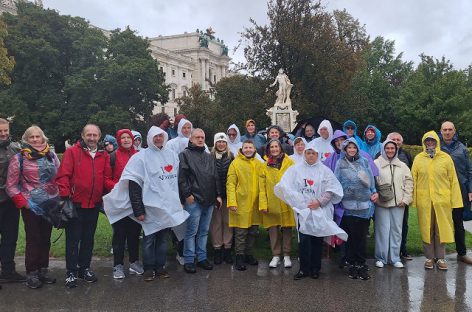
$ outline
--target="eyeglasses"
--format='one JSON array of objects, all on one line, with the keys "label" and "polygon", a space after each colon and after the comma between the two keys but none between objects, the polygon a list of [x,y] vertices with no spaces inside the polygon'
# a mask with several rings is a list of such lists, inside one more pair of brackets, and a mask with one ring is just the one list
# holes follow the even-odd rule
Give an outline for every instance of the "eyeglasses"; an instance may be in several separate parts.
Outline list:
[{"label": "eyeglasses", "polygon": [[233,133],[228,133],[228,136],[237,136],[237,134]]},{"label": "eyeglasses", "polygon": [[348,126],[347,125],[346,130],[354,130],[354,127],[352,126]]}]

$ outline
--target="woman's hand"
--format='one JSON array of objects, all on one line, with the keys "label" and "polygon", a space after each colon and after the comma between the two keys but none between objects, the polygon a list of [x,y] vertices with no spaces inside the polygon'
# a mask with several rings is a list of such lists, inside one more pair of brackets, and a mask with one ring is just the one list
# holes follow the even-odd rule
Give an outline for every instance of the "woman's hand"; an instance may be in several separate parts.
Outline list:
[{"label": "woman's hand", "polygon": [[145,215],[143,214],[139,216],[136,218],[140,221],[144,221],[145,217]]},{"label": "woman's hand", "polygon": [[308,204],[308,208],[313,209],[318,209],[320,206],[320,202],[316,199],[312,201]]},{"label": "woman's hand", "polygon": [[237,210],[237,207],[235,206],[230,206],[227,208],[234,212],[238,211]]},{"label": "woman's hand", "polygon": [[370,198],[372,202],[376,203],[378,200],[378,193],[376,192],[372,194]]}]

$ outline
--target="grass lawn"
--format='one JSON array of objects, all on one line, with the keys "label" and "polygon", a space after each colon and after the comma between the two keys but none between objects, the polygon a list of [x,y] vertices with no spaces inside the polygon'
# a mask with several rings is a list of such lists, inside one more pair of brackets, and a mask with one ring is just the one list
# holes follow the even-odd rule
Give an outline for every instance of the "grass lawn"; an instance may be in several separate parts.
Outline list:
[{"label": "grass lawn", "polygon": [[[104,215],[100,213],[95,239],[94,256],[105,257],[110,257],[112,233],[111,227]],[[416,209],[410,209],[408,241],[407,244],[408,252],[413,255],[419,255],[423,254],[423,248],[418,226]],[[255,256],[260,259],[270,259],[271,255],[268,232],[261,227],[259,231],[259,236],[256,242],[255,251]],[[57,242],[53,243],[51,247],[51,256],[56,257],[64,257],[65,253],[65,232],[60,237],[62,230],[54,229],[51,236],[52,243],[60,236]],[[22,221],[20,217],[20,227],[17,251],[17,255],[24,255],[25,241],[25,236]],[[372,224],[370,230],[371,237],[368,241],[368,256],[373,258],[374,250],[373,228]],[[292,256],[297,257],[298,252],[298,248],[296,231],[293,231]],[[472,234],[466,232],[466,246],[472,247]],[[455,252],[455,245],[450,243],[447,247],[447,253]],[[169,243],[169,255],[174,253]]]}]

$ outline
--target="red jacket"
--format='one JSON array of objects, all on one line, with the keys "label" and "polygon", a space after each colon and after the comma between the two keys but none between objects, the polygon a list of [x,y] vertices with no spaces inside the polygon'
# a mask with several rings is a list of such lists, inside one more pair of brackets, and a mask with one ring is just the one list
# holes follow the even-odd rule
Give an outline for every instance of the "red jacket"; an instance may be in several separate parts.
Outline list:
[{"label": "red jacket", "polygon": [[82,208],[93,208],[102,202],[102,196],[113,188],[113,183],[111,179],[111,172],[110,159],[108,153],[102,150],[97,151],[93,159],[87,148],[83,147],[80,141],[75,145],[65,151],[55,181],[59,188],[59,193],[61,197],[70,197],[73,203],[80,204]]},{"label": "red jacket", "polygon": [[132,144],[131,149],[126,149],[122,147],[121,139],[121,135],[125,133],[129,134],[132,140],[134,139],[131,130],[127,129],[122,129],[117,131],[116,137],[119,147],[115,152],[114,150],[115,156],[115,162],[112,168],[112,179],[115,184],[118,182],[127,163],[133,154],[138,153]]}]

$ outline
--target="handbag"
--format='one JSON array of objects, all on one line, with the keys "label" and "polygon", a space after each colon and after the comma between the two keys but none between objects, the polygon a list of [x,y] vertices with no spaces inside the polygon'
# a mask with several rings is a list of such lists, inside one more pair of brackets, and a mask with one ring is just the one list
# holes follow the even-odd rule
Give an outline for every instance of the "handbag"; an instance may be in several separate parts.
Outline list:
[{"label": "handbag", "polygon": [[377,192],[379,196],[379,200],[382,202],[387,202],[395,198],[395,193],[392,185],[393,183],[394,173],[395,167],[393,168],[393,172],[390,164],[391,178],[391,183],[379,184],[376,185]]},{"label": "handbag", "polygon": [[77,211],[74,205],[71,200],[68,199],[63,201],[52,201],[48,204],[44,205],[43,209],[44,213],[42,216],[45,220],[52,224],[55,228],[59,229],[64,228],[69,221],[78,217]]}]

